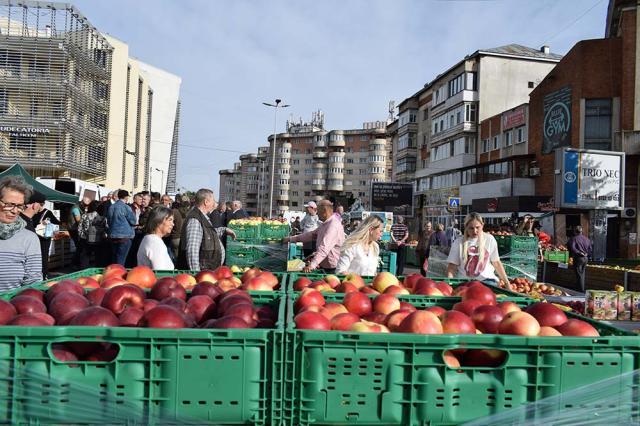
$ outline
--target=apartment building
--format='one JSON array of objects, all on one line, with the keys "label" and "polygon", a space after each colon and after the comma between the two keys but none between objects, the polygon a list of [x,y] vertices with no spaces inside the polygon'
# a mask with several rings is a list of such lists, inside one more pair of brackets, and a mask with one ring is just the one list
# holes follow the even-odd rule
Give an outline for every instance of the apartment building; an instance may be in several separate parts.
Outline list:
[{"label": "apartment building", "polygon": [[242,176],[241,169],[241,163],[237,161],[232,169],[219,170],[219,202],[226,202],[236,200],[241,200],[242,196],[241,189],[241,180]]},{"label": "apartment building", "polygon": [[[429,220],[448,224],[456,212],[460,217],[471,207],[475,193],[461,198],[462,209],[450,211],[447,204],[449,197],[461,197],[462,170],[476,166],[484,146],[479,145],[479,122],[487,118],[527,102],[530,91],[550,72],[562,56],[548,52],[550,48],[543,46],[540,50],[512,44],[496,48],[479,50],[469,55],[438,76],[410,98],[399,104],[407,106],[409,112],[409,122],[414,116],[418,123],[414,127],[417,139],[415,178],[418,210],[422,220]],[[400,151],[400,138],[394,146],[394,154]]]},{"label": "apartment building", "polygon": [[[236,198],[242,201],[249,212],[268,217],[270,201],[270,186],[273,178],[273,216],[289,211],[303,211],[305,202],[327,198],[333,199],[347,208],[358,199],[365,207],[369,205],[371,182],[391,180],[392,174],[391,142],[386,137],[386,121],[364,123],[361,129],[337,130],[324,130],[324,115],[318,110],[309,122],[288,120],[287,131],[276,135],[276,151],[273,157],[274,140],[273,134],[268,137],[269,146],[260,147],[257,154],[242,155],[236,169],[220,171],[220,197],[228,201],[234,193]],[[275,164],[273,176],[271,162]],[[236,185],[240,188],[238,192],[234,192]]]}]

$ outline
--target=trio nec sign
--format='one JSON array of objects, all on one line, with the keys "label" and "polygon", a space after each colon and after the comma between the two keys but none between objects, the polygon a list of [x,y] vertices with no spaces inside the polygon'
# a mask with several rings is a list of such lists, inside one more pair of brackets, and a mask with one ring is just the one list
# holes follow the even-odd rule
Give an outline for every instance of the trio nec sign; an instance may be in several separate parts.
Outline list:
[{"label": "trio nec sign", "polygon": [[562,151],[561,187],[562,193],[562,207],[567,207],[595,209],[621,209],[624,205],[624,170],[625,158],[624,153],[604,151],[566,149]]}]

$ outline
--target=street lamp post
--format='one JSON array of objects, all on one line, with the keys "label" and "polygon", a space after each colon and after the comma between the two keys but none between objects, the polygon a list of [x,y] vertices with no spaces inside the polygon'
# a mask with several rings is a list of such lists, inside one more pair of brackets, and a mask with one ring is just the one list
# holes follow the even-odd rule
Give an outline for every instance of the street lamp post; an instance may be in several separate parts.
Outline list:
[{"label": "street lamp post", "polygon": [[290,106],[289,104],[281,105],[279,104],[283,101],[280,99],[275,99],[275,104],[263,102],[263,105],[274,108],[274,132],[272,153],[271,170],[271,178],[269,202],[269,217],[273,217],[273,203],[274,189],[275,167],[275,160],[277,136],[276,132],[277,130],[277,114],[278,108],[286,108]]},{"label": "street lamp post", "polygon": [[163,189],[164,174],[164,170],[163,169],[155,168],[156,171],[160,171],[161,173],[161,183],[160,192],[162,193],[164,192]]}]

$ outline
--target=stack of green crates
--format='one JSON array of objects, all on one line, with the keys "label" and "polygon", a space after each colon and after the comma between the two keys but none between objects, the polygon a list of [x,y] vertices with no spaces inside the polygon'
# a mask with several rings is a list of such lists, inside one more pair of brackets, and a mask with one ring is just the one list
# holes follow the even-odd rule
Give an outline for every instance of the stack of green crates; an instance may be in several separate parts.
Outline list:
[{"label": "stack of green crates", "polygon": [[498,243],[498,250],[507,275],[511,278],[520,277],[526,277],[535,280],[537,276],[538,266],[538,239],[535,237],[509,235],[511,236],[495,236]]},{"label": "stack of green crates", "polygon": [[257,222],[254,224],[240,224],[236,223],[230,224],[227,226],[236,233],[236,240],[227,239],[226,256],[225,263],[230,266],[235,265],[240,267],[255,266],[272,271],[286,271],[286,253],[280,258],[278,247],[281,243],[282,239],[288,236],[290,232],[290,227],[286,224],[282,225],[268,224]]}]

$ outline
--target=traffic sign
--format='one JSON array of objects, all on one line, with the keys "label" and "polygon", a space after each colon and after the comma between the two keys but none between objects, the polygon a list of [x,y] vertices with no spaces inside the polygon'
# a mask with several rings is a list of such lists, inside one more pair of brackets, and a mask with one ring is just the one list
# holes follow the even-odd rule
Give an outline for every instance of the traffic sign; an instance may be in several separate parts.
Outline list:
[{"label": "traffic sign", "polygon": [[448,205],[449,209],[458,209],[460,206],[460,197],[449,197],[448,200]]}]

